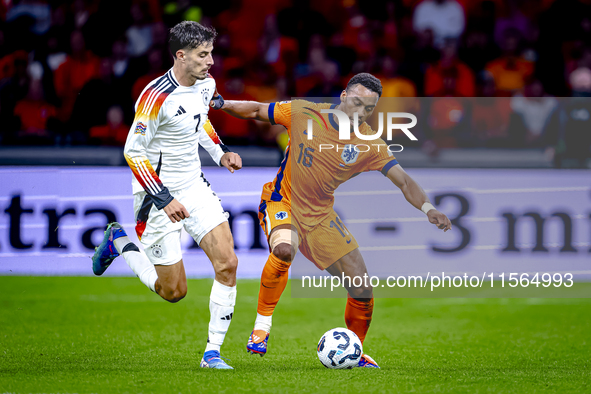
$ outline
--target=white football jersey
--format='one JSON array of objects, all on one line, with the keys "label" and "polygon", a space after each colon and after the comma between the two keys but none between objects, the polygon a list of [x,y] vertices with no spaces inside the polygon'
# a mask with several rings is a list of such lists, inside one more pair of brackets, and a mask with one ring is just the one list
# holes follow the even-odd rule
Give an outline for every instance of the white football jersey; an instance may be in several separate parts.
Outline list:
[{"label": "white football jersey", "polygon": [[198,80],[190,87],[180,86],[171,68],[165,75],[150,82],[140,96],[135,106],[136,114],[124,148],[125,157],[133,172],[133,193],[145,191],[152,196],[157,207],[167,205],[171,198],[167,190],[180,190],[201,176],[201,165],[198,153],[199,145],[203,146],[218,165],[223,154],[229,150],[221,142],[207,116],[210,102],[215,90],[215,82],[213,78]]}]

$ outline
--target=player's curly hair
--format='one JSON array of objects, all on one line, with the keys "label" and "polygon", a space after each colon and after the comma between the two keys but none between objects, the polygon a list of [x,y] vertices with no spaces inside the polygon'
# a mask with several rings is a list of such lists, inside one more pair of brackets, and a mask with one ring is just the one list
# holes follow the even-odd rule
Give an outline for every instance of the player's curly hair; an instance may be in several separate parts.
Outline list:
[{"label": "player's curly hair", "polygon": [[194,49],[204,43],[213,43],[218,34],[213,27],[207,27],[193,21],[183,21],[174,26],[170,31],[169,42],[169,49],[172,55],[176,58],[176,52],[180,49]]},{"label": "player's curly hair", "polygon": [[358,73],[350,79],[345,90],[349,91],[349,89],[355,85],[360,84],[366,88],[376,93],[381,97],[382,93],[382,86],[380,80],[374,76],[368,73]]}]

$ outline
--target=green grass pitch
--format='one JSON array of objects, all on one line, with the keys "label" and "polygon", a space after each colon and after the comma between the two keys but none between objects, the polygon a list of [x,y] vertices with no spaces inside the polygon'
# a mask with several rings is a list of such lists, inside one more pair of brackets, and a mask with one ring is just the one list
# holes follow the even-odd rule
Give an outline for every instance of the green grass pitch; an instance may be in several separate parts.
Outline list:
[{"label": "green grass pitch", "polygon": [[343,325],[344,299],[294,299],[287,290],[277,309],[267,355],[263,358],[246,354],[245,345],[255,317],[258,281],[239,280],[236,310],[222,352],[236,371],[203,370],[198,367],[207,336],[208,304],[211,280],[189,280],[189,295],[178,304],[169,304],[150,292],[135,278],[78,278],[0,277],[0,392],[103,393],[167,393],[312,392],[451,392],[488,393],[565,392],[572,393],[591,392],[591,299],[376,299],[373,323],[363,349],[381,365],[382,369],[327,370],[319,362],[316,355],[316,343],[326,330]]}]

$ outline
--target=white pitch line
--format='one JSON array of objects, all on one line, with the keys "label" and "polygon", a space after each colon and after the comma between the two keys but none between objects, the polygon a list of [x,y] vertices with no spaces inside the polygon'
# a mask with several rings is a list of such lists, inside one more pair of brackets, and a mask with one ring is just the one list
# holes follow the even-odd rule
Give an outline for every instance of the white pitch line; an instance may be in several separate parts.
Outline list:
[{"label": "white pitch line", "polygon": [[262,191],[258,190],[260,191],[240,192],[216,192],[216,196],[217,195],[221,197],[237,197],[256,196],[260,196],[262,192]]},{"label": "white pitch line", "polygon": [[429,247],[426,245],[397,245],[393,246],[387,246],[361,247],[360,245],[359,250],[362,251],[378,251],[401,250],[421,250],[426,249]]},{"label": "white pitch line", "polygon": [[[352,219],[342,220],[346,224],[354,224],[377,223],[382,223],[395,222],[399,223],[410,222],[423,222],[427,221],[426,217],[422,217],[410,218],[386,218],[364,219]],[[506,219],[502,217],[477,217],[463,216],[462,220],[474,222],[493,222],[506,221]],[[571,219],[576,220],[586,220],[588,217],[585,215],[580,214],[571,216]]]},{"label": "white pitch line", "polygon": [[[561,188],[499,189],[476,189],[468,188],[454,189],[454,191],[461,192],[468,192],[476,194],[530,193],[571,191],[572,192],[583,192],[591,190],[591,187],[563,187]],[[43,200],[48,199],[62,201],[67,201],[120,200],[132,199],[134,195],[130,194],[131,195],[101,196],[60,197],[59,195],[48,195],[26,196],[24,200]],[[335,192],[335,196],[351,196],[382,195],[389,195],[402,194],[401,190],[378,190],[376,191],[349,191]],[[228,192],[215,192],[219,197],[237,197],[260,196],[262,190],[254,191]],[[430,189],[424,191],[428,193],[441,192],[449,192],[452,190],[438,190]],[[12,197],[6,196],[0,196],[0,201],[7,201]]]},{"label": "white pitch line", "polygon": [[[392,245],[388,246],[360,246],[359,251],[379,251],[412,250],[424,250],[430,248],[430,245]],[[498,250],[507,246],[498,244],[496,245],[479,245],[466,247],[466,250]],[[571,244],[575,247],[586,247],[591,246],[591,243],[581,242],[574,242]],[[562,243],[544,243],[544,247],[554,248],[563,247]],[[535,244],[519,244],[515,247],[522,248],[531,248],[535,246]],[[436,245],[440,247],[453,246],[445,244],[443,245]]]},{"label": "white pitch line", "polygon": [[[25,202],[31,200],[31,201],[38,200],[48,200],[62,202],[92,201],[128,200],[134,200],[134,195],[130,193],[129,195],[99,196],[86,196],[62,197],[58,195],[48,195],[28,196],[24,196],[23,199]],[[248,192],[216,192],[216,195],[223,197],[237,197],[260,196],[262,191],[250,191]],[[0,197],[0,201],[7,201],[11,199],[11,197],[4,196]]]},{"label": "white pitch line", "polygon": [[583,187],[567,187],[545,188],[532,188],[510,189],[478,189],[466,188],[462,190],[471,192],[475,194],[497,194],[520,193],[529,193],[552,192],[561,192],[565,191],[574,192],[583,192],[591,190],[591,188],[587,186]]},{"label": "white pitch line", "polygon": [[[507,189],[483,189],[467,188],[449,189],[443,190],[425,189],[425,193],[442,192],[466,192],[476,194],[502,194],[525,193],[575,192],[585,192],[591,190],[591,188],[587,186],[583,187],[567,187],[545,188],[529,188]],[[372,191],[351,191],[335,192],[335,196],[347,196],[370,195],[387,195],[402,194],[401,190],[374,190]]]}]

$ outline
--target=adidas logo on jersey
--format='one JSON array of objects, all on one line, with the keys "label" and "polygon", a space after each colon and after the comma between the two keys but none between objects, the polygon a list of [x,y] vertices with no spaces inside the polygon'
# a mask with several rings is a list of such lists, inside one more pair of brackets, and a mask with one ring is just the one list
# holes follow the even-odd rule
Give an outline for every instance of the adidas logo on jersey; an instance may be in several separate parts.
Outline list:
[{"label": "adidas logo on jersey", "polygon": [[181,106],[179,106],[179,109],[178,109],[176,114],[174,116],[182,115],[182,114],[186,113],[186,110]]},{"label": "adidas logo on jersey", "polygon": [[233,315],[233,313],[230,313],[230,314],[226,316],[221,318],[221,320],[231,320]]}]

